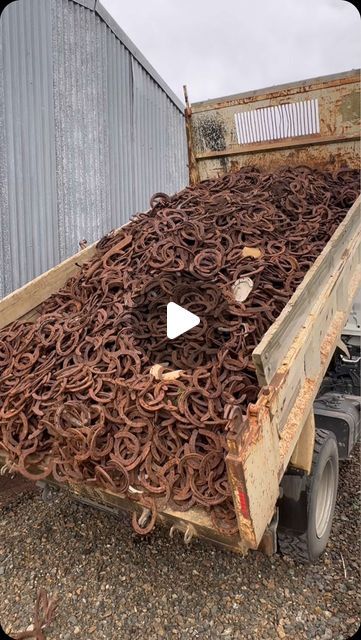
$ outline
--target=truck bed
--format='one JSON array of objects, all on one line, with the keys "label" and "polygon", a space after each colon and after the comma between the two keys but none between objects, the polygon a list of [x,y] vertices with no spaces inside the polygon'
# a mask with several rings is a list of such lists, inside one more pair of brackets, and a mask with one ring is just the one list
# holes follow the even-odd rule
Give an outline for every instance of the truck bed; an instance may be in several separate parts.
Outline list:
[{"label": "truck bed", "polygon": [[[257,403],[249,406],[246,417],[234,414],[228,417],[233,423],[235,433],[228,437],[229,452],[226,461],[238,522],[240,535],[232,536],[221,534],[215,530],[207,513],[201,507],[181,513],[168,508],[157,515],[160,520],[184,533],[186,541],[197,535],[242,553],[249,548],[267,547],[268,526],[272,519],[279,492],[279,483],[289,463],[309,472],[312,458],[314,425],[312,405],[323,377],[348,317],[354,296],[361,282],[361,197],[359,197],[305,277],[282,312],[253,353],[253,357],[261,390]],[[15,320],[34,320],[39,312],[39,305],[51,294],[59,290],[69,277],[77,272],[79,266],[96,253],[96,245],[92,245],[11,294],[0,302],[0,329]],[[69,488],[78,498],[116,510],[143,510],[140,505],[124,499],[109,491],[84,485],[69,484]]]},{"label": "truck bed", "polygon": [[[359,197],[300,284],[278,318],[269,329],[252,355],[261,389],[256,403],[248,406],[247,416],[243,416],[235,410],[228,418],[234,428],[228,438],[227,468],[239,527],[239,535],[231,536],[217,532],[205,510],[200,508],[182,512],[166,509],[158,514],[158,519],[182,532],[187,543],[193,536],[199,536],[241,553],[258,548],[271,550],[274,533],[275,506],[279,495],[279,485],[288,464],[309,473],[311,467],[315,428],[312,406],[331,358],[340,339],[361,281],[361,197]],[[227,171],[252,163],[264,168],[305,163],[312,167],[330,169],[344,166],[359,167],[359,72],[353,71],[346,73],[200,103],[186,109],[190,175],[191,181],[215,177]],[[64,285],[68,278],[77,273],[79,266],[94,256],[97,250],[95,244],[76,254],[0,301],[0,329],[17,319],[34,320],[38,314],[39,305]],[[305,118],[301,127],[294,122],[290,131],[279,129],[261,141],[263,131],[258,128],[254,141],[242,128],[247,119],[242,113],[252,110],[252,126],[263,121],[255,112],[258,108],[312,115],[308,131]],[[80,499],[113,510],[143,510],[135,502],[123,499],[112,492],[88,486],[71,484],[67,487]],[[0,450],[0,457],[5,463],[5,455]],[[308,103],[300,108],[294,103]]]}]

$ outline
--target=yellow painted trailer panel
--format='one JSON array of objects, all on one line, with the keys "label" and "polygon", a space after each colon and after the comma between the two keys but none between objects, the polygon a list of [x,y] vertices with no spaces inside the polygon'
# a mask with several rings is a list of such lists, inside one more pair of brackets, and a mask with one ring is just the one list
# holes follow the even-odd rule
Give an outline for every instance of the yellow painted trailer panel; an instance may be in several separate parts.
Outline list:
[{"label": "yellow painted trailer panel", "polygon": [[191,182],[217,177],[227,172],[236,170],[245,165],[255,165],[270,171],[280,166],[306,164],[313,167],[333,169],[346,164],[357,169],[360,165],[360,70],[308,80],[196,103],[186,110],[189,130],[188,142]]}]

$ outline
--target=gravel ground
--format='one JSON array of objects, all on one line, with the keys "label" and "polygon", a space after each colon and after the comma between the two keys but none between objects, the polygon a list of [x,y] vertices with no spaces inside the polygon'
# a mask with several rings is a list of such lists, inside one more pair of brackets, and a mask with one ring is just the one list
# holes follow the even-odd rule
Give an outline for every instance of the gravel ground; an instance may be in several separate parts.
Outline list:
[{"label": "gravel ground", "polygon": [[25,493],[38,491],[36,485],[18,474],[12,476],[8,475],[0,475],[0,509],[16,500],[19,495],[24,495]]},{"label": "gravel ground", "polygon": [[59,604],[56,617],[46,633],[47,640],[148,640],[180,638],[263,640],[339,640],[351,637],[358,627],[361,604],[358,519],[360,503],[359,476],[359,448],[350,462],[342,464],[338,504],[331,540],[323,558],[314,566],[300,566],[287,557],[276,555],[270,559],[259,553],[250,553],[245,559],[198,541],[186,549],[179,538],[172,542],[165,531],[159,528],[149,539],[139,539],[132,533],[127,517],[121,522],[106,514],[73,502],[63,492],[50,504],[45,504],[37,494],[29,493],[2,509],[0,516],[0,591],[4,594],[0,602],[0,621],[7,632],[23,630],[31,623],[37,591],[44,586],[49,594],[59,593]]}]

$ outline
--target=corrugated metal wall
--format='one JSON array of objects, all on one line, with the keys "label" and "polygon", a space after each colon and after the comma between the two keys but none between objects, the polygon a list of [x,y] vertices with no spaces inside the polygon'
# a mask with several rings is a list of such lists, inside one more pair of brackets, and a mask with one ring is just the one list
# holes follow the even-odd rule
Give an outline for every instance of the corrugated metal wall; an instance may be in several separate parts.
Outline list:
[{"label": "corrugated metal wall", "polygon": [[56,216],[55,150],[52,86],[53,81],[51,57],[51,8],[48,0],[37,0],[30,2],[23,1],[10,3],[2,14],[0,22],[1,28],[0,123],[1,140],[0,157],[2,194],[0,205],[0,296],[18,287],[59,261],[59,246]]},{"label": "corrugated metal wall", "polygon": [[133,213],[147,208],[150,195],[156,191],[174,192],[186,185],[188,179],[184,122],[181,104],[101,5],[93,0],[18,0],[7,7],[2,15],[0,25],[0,298],[78,250],[78,242],[85,237],[90,243],[111,229],[125,223]]}]

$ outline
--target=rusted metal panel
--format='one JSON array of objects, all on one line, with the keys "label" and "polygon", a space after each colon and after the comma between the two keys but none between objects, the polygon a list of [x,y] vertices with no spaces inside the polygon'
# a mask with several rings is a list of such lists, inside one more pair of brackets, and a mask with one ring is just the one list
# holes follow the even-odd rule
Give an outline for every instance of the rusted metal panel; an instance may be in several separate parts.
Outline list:
[{"label": "rusted metal panel", "polygon": [[[323,77],[238,95],[193,104],[191,108],[192,150],[197,160],[200,180],[213,178],[246,165],[252,164],[268,169],[284,165],[307,164],[318,168],[337,167],[347,164],[358,168],[360,161],[360,74],[357,70],[341,74]],[[283,113],[286,126],[282,134],[277,135],[274,123],[275,113],[279,114],[280,109]],[[238,114],[242,114],[244,126],[248,128],[244,136],[237,126]],[[313,110],[308,109],[306,104],[313,104]],[[297,131],[297,135],[287,135],[293,131]]]},{"label": "rusted metal panel", "polygon": [[219,177],[225,173],[236,171],[243,166],[256,165],[267,171],[271,171],[279,167],[289,165],[308,165],[315,168],[332,170],[345,164],[354,167],[359,165],[359,142],[355,141],[331,143],[325,145],[317,144],[310,146],[298,146],[294,148],[278,148],[261,151],[249,150],[237,155],[222,156],[197,160],[200,180]]},{"label": "rusted metal panel", "polygon": [[264,99],[265,95],[271,98],[289,96],[296,93],[308,93],[309,91],[327,87],[327,88],[336,87],[341,84],[346,84],[354,82],[354,77],[360,72],[359,68],[349,71],[306,79],[294,82],[281,84],[241,93],[229,95],[224,97],[200,101],[194,104],[194,108],[198,111],[214,110],[228,105],[234,105],[247,102],[252,103]]}]

